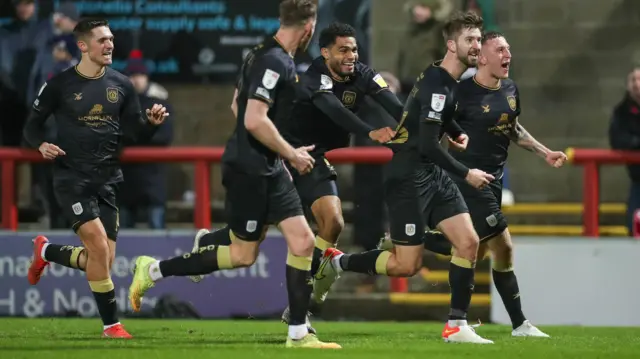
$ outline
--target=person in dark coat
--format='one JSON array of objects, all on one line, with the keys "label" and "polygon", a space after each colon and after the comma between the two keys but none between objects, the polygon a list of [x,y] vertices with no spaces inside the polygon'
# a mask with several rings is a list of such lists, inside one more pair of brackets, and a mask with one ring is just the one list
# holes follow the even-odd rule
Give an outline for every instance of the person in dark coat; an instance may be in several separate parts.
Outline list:
[{"label": "person in dark coat", "polygon": [[[145,218],[150,229],[165,229],[165,211],[167,198],[166,191],[166,163],[123,163],[122,169],[124,177],[124,181],[120,189],[120,224],[122,228],[134,228],[139,213],[145,213]],[[151,136],[141,136],[136,139],[125,137],[123,141],[124,147],[142,146],[147,147],[169,147],[173,139],[173,123],[175,116],[173,109],[166,99],[162,99],[150,96],[148,72],[140,51],[132,51],[125,72],[130,78],[138,94],[141,108],[150,108],[156,103],[165,106],[169,115]]]},{"label": "person in dark coat", "polygon": [[[627,91],[623,99],[613,110],[609,131],[609,141],[612,149],[619,150],[640,151],[640,66],[629,74],[627,84]],[[629,232],[629,235],[633,235],[633,218],[634,214],[640,207],[640,165],[634,164],[628,164],[627,170],[631,183],[627,204],[627,216],[626,221]]]}]

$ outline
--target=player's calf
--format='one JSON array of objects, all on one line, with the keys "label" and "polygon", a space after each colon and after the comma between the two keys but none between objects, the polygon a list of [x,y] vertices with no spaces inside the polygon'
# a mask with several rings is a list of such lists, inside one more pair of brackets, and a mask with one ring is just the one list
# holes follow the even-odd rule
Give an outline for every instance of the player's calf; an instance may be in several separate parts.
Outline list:
[{"label": "player's calf", "polygon": [[290,313],[289,320],[289,337],[294,340],[301,340],[309,333],[306,323],[306,317],[309,305],[309,300],[312,290],[312,279],[310,273],[314,243],[314,237],[312,232],[303,216],[294,216],[286,219],[280,222],[279,226],[287,242],[288,248],[288,253],[286,263],[286,274]]},{"label": "player's calf", "polygon": [[450,262],[449,281],[451,288],[451,305],[448,325],[452,327],[467,325],[466,320],[469,307],[474,286],[474,281],[476,258],[479,245],[479,239],[474,229],[468,214],[464,213],[445,219],[438,224],[438,228],[450,239],[455,248]]},{"label": "player's calf", "polygon": [[54,244],[49,242],[47,238],[43,236],[38,236],[33,239],[34,247],[33,259],[29,268],[28,277],[30,284],[34,285],[38,283],[43,272],[50,262],[56,263],[67,267],[84,271],[86,267],[87,256],[84,248],[76,246]]},{"label": "player's calf", "polygon": [[77,232],[85,247],[88,257],[86,267],[86,274],[88,282],[97,304],[98,310],[103,322],[105,330],[119,325],[117,314],[117,306],[114,286],[109,273],[109,264],[111,256],[111,252],[106,234],[102,225],[98,218],[80,225]]},{"label": "player's calf", "polygon": [[513,268],[513,249],[508,230],[506,230],[497,236],[489,240],[487,244],[493,256],[492,267],[492,275],[494,284],[503,301],[506,310],[512,322],[514,330],[524,323],[526,319],[522,311],[519,288]]},{"label": "player's calf", "polygon": [[501,298],[512,323],[513,330],[511,335],[516,336],[546,337],[550,337],[541,331],[530,323],[526,318],[522,310],[521,297],[518,283],[513,266],[513,245],[508,228],[501,233],[488,241],[487,244],[493,256],[492,267],[492,275],[494,284]]},{"label": "player's calf", "polygon": [[356,254],[346,254],[336,249],[329,249],[325,251],[321,267],[325,268],[330,266],[339,272],[346,271],[372,275],[378,274],[393,277],[409,277],[415,275],[421,267],[422,253],[422,245],[416,245],[412,246],[396,246],[394,252],[378,249]]},{"label": "player's calf", "polygon": [[336,196],[324,196],[314,201],[311,208],[314,218],[318,226],[318,233],[315,239],[315,247],[313,255],[312,270],[312,276],[316,274],[323,254],[326,249],[336,247],[339,236],[344,228],[344,221],[341,210],[340,199]]},{"label": "player's calf", "polygon": [[134,311],[140,311],[142,299],[147,291],[154,286],[156,282],[164,278],[174,276],[198,276],[208,274],[218,270],[229,269],[253,264],[257,258],[258,242],[240,242],[227,246],[215,245],[211,244],[200,248],[194,253],[186,253],[180,256],[160,261],[148,256],[137,257],[133,271],[134,276],[129,289],[129,301]]},{"label": "player's calf", "polygon": [[338,239],[344,227],[344,221],[341,210],[340,199],[336,196],[323,196],[314,202],[311,208],[315,219],[318,225],[318,234],[315,239],[315,245],[311,270],[311,274],[314,278],[313,293],[312,298],[313,300],[312,305],[314,313],[318,313],[331,287],[339,277],[339,273],[334,271],[330,273],[326,271],[320,275],[318,273],[324,251],[329,248],[333,248],[337,245]]},{"label": "player's calf", "polygon": [[68,245],[62,245],[50,243],[44,245],[43,252],[43,259],[47,260],[47,261],[59,264],[63,266],[84,271],[86,267],[87,259],[87,252],[84,247]]}]

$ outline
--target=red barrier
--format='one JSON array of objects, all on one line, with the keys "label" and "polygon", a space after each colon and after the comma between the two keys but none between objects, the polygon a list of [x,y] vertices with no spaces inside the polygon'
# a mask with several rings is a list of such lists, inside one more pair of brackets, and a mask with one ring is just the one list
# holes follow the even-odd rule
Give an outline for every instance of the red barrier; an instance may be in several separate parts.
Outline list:
[{"label": "red barrier", "polygon": [[[210,206],[211,192],[210,185],[212,164],[220,162],[224,149],[220,147],[187,147],[149,148],[138,147],[124,149],[121,159],[124,162],[190,162],[194,164],[194,190],[195,194],[194,217],[194,227],[199,228],[211,228],[211,210]],[[44,162],[39,152],[32,150],[0,147],[0,157],[2,176],[1,202],[2,214],[2,228],[16,231],[18,227],[18,214],[15,198],[15,169],[17,163],[28,162]],[[360,148],[346,148],[332,151],[327,154],[328,160],[335,164],[346,163],[361,163],[380,164],[389,161],[393,155],[389,149],[382,147],[362,147]],[[407,279],[399,278],[392,281],[392,291],[407,291]]]},{"label": "red barrier", "polygon": [[605,165],[640,164],[640,152],[634,151],[616,151],[605,149],[580,149],[568,148],[566,151],[569,161],[574,164],[583,166],[583,235],[590,237],[599,237],[599,213],[600,189],[599,166]]}]

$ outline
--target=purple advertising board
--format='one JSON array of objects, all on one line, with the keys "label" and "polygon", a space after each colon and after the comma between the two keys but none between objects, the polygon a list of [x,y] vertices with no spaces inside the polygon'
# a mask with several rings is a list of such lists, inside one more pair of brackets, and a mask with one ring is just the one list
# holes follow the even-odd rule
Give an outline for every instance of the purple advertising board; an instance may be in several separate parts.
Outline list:
[{"label": "purple advertising board", "polygon": [[[287,304],[285,277],[286,245],[282,236],[276,233],[269,234],[261,246],[261,252],[255,264],[248,268],[219,271],[208,276],[197,285],[185,277],[166,278],[158,282],[155,287],[149,290],[143,302],[142,311],[150,311],[162,295],[173,295],[179,300],[191,303],[200,315],[207,318],[224,318],[232,316],[259,316],[272,314],[283,310]],[[31,258],[33,234],[19,233],[0,233],[0,316],[25,316],[30,317],[60,315],[70,311],[76,311],[83,316],[97,316],[97,308],[83,272],[54,264],[49,265],[37,286],[31,286],[26,277]],[[118,305],[121,312],[131,312],[127,295],[132,276],[131,269],[137,256],[148,255],[161,259],[173,257],[190,251],[193,240],[193,232],[138,234],[134,232],[123,232],[118,237],[116,258],[113,264],[111,274],[115,286]],[[46,235],[52,243],[80,245],[80,241],[75,235],[66,233]]]}]

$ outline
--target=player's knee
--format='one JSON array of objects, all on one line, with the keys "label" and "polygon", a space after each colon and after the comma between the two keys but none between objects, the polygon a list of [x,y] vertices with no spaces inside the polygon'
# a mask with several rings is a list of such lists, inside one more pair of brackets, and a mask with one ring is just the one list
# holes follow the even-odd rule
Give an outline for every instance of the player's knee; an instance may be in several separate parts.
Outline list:
[{"label": "player's knee", "polygon": [[456,247],[459,256],[463,257],[470,260],[475,260],[476,259],[479,247],[479,239],[476,233],[472,232],[468,234],[461,238]]},{"label": "player's knee", "polygon": [[232,243],[229,247],[229,251],[231,259],[231,262],[234,268],[249,267],[253,265],[257,259],[258,254],[259,253],[252,248],[248,246],[242,246]]},{"label": "player's knee", "polygon": [[406,251],[402,251],[392,256],[387,264],[388,268],[389,266],[388,272],[391,276],[398,277],[411,277],[418,273],[422,266],[422,247],[419,251],[420,255],[414,255],[412,252],[409,256]]},{"label": "player's knee", "polygon": [[411,277],[418,273],[421,268],[420,264],[418,263],[402,263],[398,262],[393,271],[394,276],[399,277]]},{"label": "player's knee", "polygon": [[105,235],[99,231],[88,231],[83,234],[82,239],[85,245],[85,249],[89,257],[96,258],[102,258],[107,261],[111,259],[111,253],[108,245],[107,240]]},{"label": "player's knee", "polygon": [[310,230],[308,233],[301,234],[298,239],[289,242],[289,253],[294,256],[299,257],[310,257],[312,254],[315,247],[315,238]]}]

